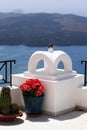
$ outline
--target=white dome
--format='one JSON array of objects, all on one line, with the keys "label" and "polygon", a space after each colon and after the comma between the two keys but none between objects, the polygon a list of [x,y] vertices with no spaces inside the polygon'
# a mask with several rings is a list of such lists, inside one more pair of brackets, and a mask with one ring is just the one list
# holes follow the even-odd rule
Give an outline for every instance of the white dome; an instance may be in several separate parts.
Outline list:
[{"label": "white dome", "polygon": [[[51,53],[48,51],[36,51],[30,58],[28,64],[28,71],[24,73],[26,77],[27,76],[33,76],[38,78],[51,79],[55,80],[56,79],[60,79],[68,77],[73,76],[77,73],[75,71],[73,74],[72,67],[72,61],[69,55],[67,54],[63,51],[54,51]],[[44,67],[41,69],[37,69],[37,67],[38,63],[42,60],[44,64]],[[64,69],[60,69],[56,67],[58,66],[60,62],[62,62],[64,66]]]}]

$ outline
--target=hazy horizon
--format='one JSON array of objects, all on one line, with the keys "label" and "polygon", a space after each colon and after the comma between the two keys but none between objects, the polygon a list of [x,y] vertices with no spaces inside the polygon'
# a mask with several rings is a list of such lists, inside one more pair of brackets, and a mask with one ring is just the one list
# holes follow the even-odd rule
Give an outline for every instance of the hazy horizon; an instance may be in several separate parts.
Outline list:
[{"label": "hazy horizon", "polygon": [[15,10],[19,10],[20,13],[21,9],[24,13],[42,13],[40,12],[49,13],[53,13],[68,14],[73,14],[87,17],[87,9],[86,4],[87,6],[87,1],[85,0],[60,0],[62,1],[58,0],[21,0],[23,1],[19,0],[0,0],[0,12],[11,12]]}]

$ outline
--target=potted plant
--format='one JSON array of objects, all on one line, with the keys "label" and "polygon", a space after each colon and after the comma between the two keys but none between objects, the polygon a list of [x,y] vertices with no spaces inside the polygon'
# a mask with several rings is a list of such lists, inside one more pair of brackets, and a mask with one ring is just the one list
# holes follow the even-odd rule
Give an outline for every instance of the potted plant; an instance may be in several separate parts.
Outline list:
[{"label": "potted plant", "polygon": [[25,82],[20,85],[20,88],[22,92],[24,100],[25,106],[25,111],[28,117],[29,116],[37,116],[41,114],[41,110],[44,97],[44,86],[40,80],[38,79],[30,78],[32,79],[27,79]]},{"label": "potted plant", "polygon": [[0,93],[0,121],[12,121],[18,116],[22,116],[22,111],[20,106],[15,103],[12,103],[11,95],[11,91],[10,87],[2,87]]}]

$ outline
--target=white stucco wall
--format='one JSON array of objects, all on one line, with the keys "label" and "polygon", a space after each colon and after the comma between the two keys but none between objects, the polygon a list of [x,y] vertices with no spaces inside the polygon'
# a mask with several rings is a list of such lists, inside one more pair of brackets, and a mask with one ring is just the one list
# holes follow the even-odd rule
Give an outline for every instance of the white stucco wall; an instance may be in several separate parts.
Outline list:
[{"label": "white stucco wall", "polygon": [[[21,74],[13,74],[12,77],[12,85],[18,87],[18,90],[12,90],[16,92],[17,93],[13,94],[13,100],[17,101],[18,102],[22,105],[24,106],[24,103],[22,94],[20,92],[19,88],[20,84],[24,82],[26,79],[31,78],[36,78],[40,79],[43,83],[45,87],[45,95],[43,104],[42,109],[43,113],[50,115],[54,115],[55,116],[69,111],[75,109],[77,105],[79,106],[83,106],[87,107],[87,101],[86,103],[87,93],[87,89],[83,89],[82,87],[84,80],[84,76],[79,74],[77,74],[77,72],[72,70],[72,61],[69,55],[62,51],[55,51],[51,52],[43,51],[38,51],[34,53],[29,60],[28,65],[28,70]],[[40,60],[43,60],[44,62],[44,67],[40,69],[37,69],[37,65]],[[64,65],[64,69],[57,68],[58,64],[62,61],[63,65]],[[20,97],[18,101],[18,95]],[[15,96],[16,94],[17,96]]]},{"label": "white stucco wall", "polygon": [[78,87],[77,90],[77,96],[78,94],[77,99],[77,106],[81,107],[82,108],[84,109],[82,110],[87,110],[87,86],[80,86],[82,87]]},{"label": "white stucco wall", "polygon": [[[77,74],[79,75],[76,76],[65,80],[56,81],[46,80],[40,79],[43,83],[45,87],[45,96],[43,105],[42,109],[44,114],[45,113],[51,115],[57,115],[68,110],[74,109],[76,107],[77,101],[77,89],[80,85],[81,87],[83,83],[83,77],[85,76]],[[25,81],[28,77],[25,78],[23,75],[24,74],[17,74],[12,76],[13,81],[13,85],[20,87],[18,86]],[[20,101],[21,105],[24,105],[24,102],[22,96],[20,96]],[[15,100],[17,100],[17,97],[15,97]],[[18,95],[19,97],[19,94]]]}]

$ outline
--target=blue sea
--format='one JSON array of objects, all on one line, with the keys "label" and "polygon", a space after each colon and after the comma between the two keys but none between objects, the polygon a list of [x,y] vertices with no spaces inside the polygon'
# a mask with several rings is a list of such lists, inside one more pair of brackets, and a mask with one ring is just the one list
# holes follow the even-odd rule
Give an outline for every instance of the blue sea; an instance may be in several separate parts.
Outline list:
[{"label": "blue sea", "polygon": [[[13,73],[21,73],[27,70],[28,68],[28,61],[31,55],[36,51],[47,51],[48,49],[48,47],[30,47],[22,45],[17,45],[13,46],[0,46],[0,60],[14,60],[14,59],[16,60],[16,64],[13,65]],[[87,46],[54,46],[54,50],[60,50],[64,51],[71,57],[73,65],[73,70],[77,71],[77,73],[79,73],[83,74],[84,72],[84,64],[81,64],[81,60],[87,60]]]}]

